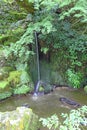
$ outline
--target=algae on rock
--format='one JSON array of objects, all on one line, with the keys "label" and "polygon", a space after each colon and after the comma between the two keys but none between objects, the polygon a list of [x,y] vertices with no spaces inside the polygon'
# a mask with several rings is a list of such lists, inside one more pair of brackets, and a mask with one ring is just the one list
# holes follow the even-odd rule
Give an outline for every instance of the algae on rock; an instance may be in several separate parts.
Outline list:
[{"label": "algae on rock", "polygon": [[0,121],[0,129],[3,130],[38,130],[38,129],[40,126],[38,119],[38,116],[33,113],[32,110],[32,109],[24,107],[19,107],[15,110],[10,112],[0,112],[0,118],[1,116]]}]

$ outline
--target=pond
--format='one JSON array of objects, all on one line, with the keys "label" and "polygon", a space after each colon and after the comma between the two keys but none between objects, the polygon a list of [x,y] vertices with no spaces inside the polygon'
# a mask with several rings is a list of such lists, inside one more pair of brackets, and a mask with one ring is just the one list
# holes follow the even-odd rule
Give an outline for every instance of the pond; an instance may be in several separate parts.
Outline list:
[{"label": "pond", "polygon": [[[62,104],[59,100],[60,97],[65,97],[67,98],[75,101],[81,105],[87,105],[87,96],[84,92],[83,89],[75,90],[70,89],[65,87],[60,87],[58,88],[57,88],[52,92],[49,94],[41,96],[34,97],[34,96],[29,94],[21,96],[17,96],[9,98],[0,102],[0,111],[10,111],[16,109],[16,107],[21,106],[24,104],[29,104],[30,108],[32,108],[34,112],[35,113],[41,117],[45,117],[50,116],[56,113],[61,120],[60,114],[63,113],[69,112],[72,108],[73,109],[75,108],[68,105]],[[44,130],[43,128],[40,130]]]}]

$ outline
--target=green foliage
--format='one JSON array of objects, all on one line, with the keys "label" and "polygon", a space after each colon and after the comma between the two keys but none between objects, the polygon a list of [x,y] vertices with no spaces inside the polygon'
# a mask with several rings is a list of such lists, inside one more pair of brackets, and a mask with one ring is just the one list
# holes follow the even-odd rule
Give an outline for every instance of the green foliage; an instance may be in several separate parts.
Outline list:
[{"label": "green foliage", "polygon": [[49,49],[45,47],[43,47],[41,48],[41,52],[43,52],[44,54],[48,54],[47,53]]},{"label": "green foliage", "polygon": [[3,89],[7,88],[9,86],[9,82],[7,81],[1,81],[0,84],[0,90]]},{"label": "green foliage", "polygon": [[60,130],[83,130],[84,129],[83,125],[86,126],[87,124],[87,118],[85,116],[87,113],[87,106],[82,106],[82,107],[76,110],[71,110],[69,114],[65,113],[62,113],[61,115],[63,119],[63,122],[61,122],[57,116],[58,115],[54,115],[49,118],[40,118],[40,121],[42,121],[42,124],[43,126],[53,130],[59,129]]},{"label": "green foliage", "polygon": [[45,128],[47,125],[47,128],[52,129],[53,128],[55,130],[58,126],[59,122],[58,118],[56,114],[52,115],[49,119],[49,116],[47,119],[43,118],[40,118],[39,122],[40,120]]},{"label": "green foliage", "polygon": [[69,83],[75,88],[80,88],[81,86],[80,87],[82,79],[82,74],[78,72],[74,72],[73,70],[69,69],[68,68],[67,72]]},{"label": "green foliage", "polygon": [[69,0],[71,1],[66,0],[65,1],[60,3],[59,7],[62,8],[62,12],[60,16],[60,19],[64,19],[66,17],[72,17],[73,19],[76,18],[80,20],[76,22],[80,23],[79,22],[79,21],[82,22],[87,22],[87,10],[86,12],[87,5],[87,1],[85,0],[84,1],[80,0]]},{"label": "green foliage", "polygon": [[16,87],[16,85],[20,83],[20,77],[22,72],[20,71],[14,71],[10,72],[8,79],[7,79],[10,84],[12,87]]},{"label": "green foliage", "polygon": [[34,86],[34,85],[30,76],[31,75],[26,72],[27,71],[22,71],[20,78],[20,83],[21,85],[25,85],[30,86],[28,87],[32,90]]},{"label": "green foliage", "polygon": [[27,94],[25,93],[30,92],[30,87],[25,85],[22,85],[22,86],[15,89],[14,88],[14,92],[12,93],[17,94]]},{"label": "green foliage", "polygon": [[14,32],[15,28],[18,28],[17,24],[18,26],[18,21],[25,18],[26,17],[26,13],[20,8],[18,6],[16,2],[15,1],[11,3],[10,4],[8,0],[8,2],[4,2],[3,0],[0,2],[0,13],[1,11],[0,16],[0,28],[1,26],[0,30],[0,34],[4,34],[4,36],[7,32],[8,34],[8,31],[12,33],[11,34]]},{"label": "green foliage", "polygon": [[[17,59],[16,61],[21,63],[22,64],[28,64],[29,59],[30,55],[34,55],[34,53],[30,50],[29,49],[30,44],[35,44],[34,35],[33,35],[35,31],[37,32],[41,32],[43,34],[48,34],[52,31],[54,31],[54,29],[51,23],[52,19],[53,20],[52,16],[53,17],[51,12],[54,7],[54,5],[56,4],[55,2],[49,1],[50,2],[49,4],[45,1],[39,1],[41,2],[36,1],[32,1],[32,2],[34,6],[35,12],[33,16],[32,17],[32,22],[30,23],[29,24],[25,32],[21,38],[15,43],[10,44],[10,48],[8,47],[7,46],[5,51],[6,55],[6,59],[7,58],[11,59],[9,60],[14,59],[14,60]],[[46,54],[47,50],[47,49],[44,50]],[[55,3],[55,4],[53,4],[52,6],[52,3]],[[13,65],[16,66],[16,65],[17,64]],[[40,9],[41,8],[43,9]]]},{"label": "green foliage", "polygon": [[[30,9],[30,16],[28,13],[18,6],[16,2],[12,1],[9,4],[9,1],[5,2],[2,2],[0,6],[1,8],[1,15],[0,17],[2,17],[1,24],[3,25],[0,31],[1,31],[2,34],[6,33],[6,35],[2,35],[0,36],[1,42],[1,44],[5,43],[6,47],[5,48],[6,59],[8,60],[9,64],[10,65],[17,69],[19,69],[19,62],[21,67],[25,66],[25,69],[28,65],[29,61],[31,57],[30,56],[35,54],[32,50],[30,46],[34,46],[35,44],[34,32],[36,31],[38,34],[39,39],[42,40],[45,45],[40,47],[42,47],[40,50],[46,54],[49,51],[56,54],[60,50],[62,55],[62,59],[63,61],[63,57],[67,62],[67,65],[66,72],[68,68],[71,68],[71,71],[69,71],[70,75],[68,73],[69,79],[69,80],[73,86],[77,88],[80,86],[81,80],[80,75],[84,72],[84,76],[86,75],[85,68],[87,60],[87,27],[86,29],[87,21],[87,10],[86,12],[87,1],[85,0],[84,1],[80,0],[63,0],[65,1],[59,0],[29,0],[22,0],[24,1],[17,0],[18,4],[25,8],[28,12]],[[8,40],[10,36],[10,38],[12,37],[13,39],[10,39],[10,45],[8,44],[9,40]],[[8,30],[12,30],[8,33],[7,32]],[[5,7],[9,6],[6,9]],[[3,19],[5,19],[6,18],[5,22]],[[3,10],[3,6],[4,8],[5,10]],[[27,18],[25,18],[26,16],[27,14]],[[3,28],[5,25],[5,29]]]},{"label": "green foliage", "polygon": [[11,96],[12,94],[12,92],[8,91],[4,91],[6,92],[0,93],[0,100],[2,100]]},{"label": "green foliage", "polygon": [[20,77],[22,85],[23,84],[29,83],[31,79],[30,78],[27,72],[26,71],[22,71],[21,77]]},{"label": "green foliage", "polygon": [[[50,32],[50,34],[42,36],[41,34],[40,39],[44,41],[46,46],[49,48],[49,51],[55,53],[56,58],[53,57],[54,61],[53,66],[55,66],[56,70],[59,69],[59,70],[64,68],[61,68],[60,63],[62,66],[62,62],[66,61],[65,66],[65,70],[63,71],[67,71],[70,67],[72,70],[73,75],[74,73],[75,80],[73,77],[72,80],[74,80],[75,81],[70,81],[71,79],[71,78],[69,79],[70,83],[75,86],[77,88],[82,86],[80,85],[82,81],[81,78],[86,75],[87,71],[85,71],[87,58],[87,45],[86,40],[87,42],[87,36],[86,31],[82,32],[82,30],[84,30],[83,26],[85,26],[85,24],[82,26],[77,26],[77,28],[72,28],[72,24],[69,20],[65,20],[61,21],[60,22],[59,17],[58,15],[54,15],[55,22],[53,24],[54,27],[56,27],[56,31],[54,32]],[[68,74],[68,79],[70,76]],[[60,68],[60,69],[58,68],[59,66]],[[61,53],[62,55],[59,54]]]}]

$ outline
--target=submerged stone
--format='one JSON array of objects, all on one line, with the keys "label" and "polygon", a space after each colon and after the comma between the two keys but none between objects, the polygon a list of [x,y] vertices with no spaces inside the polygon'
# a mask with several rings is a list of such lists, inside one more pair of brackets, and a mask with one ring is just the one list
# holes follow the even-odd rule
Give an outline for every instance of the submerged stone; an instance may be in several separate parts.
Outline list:
[{"label": "submerged stone", "polygon": [[32,110],[32,109],[24,107],[18,107],[16,110],[7,112],[0,112],[0,130],[38,130],[39,126],[38,116],[33,113]]},{"label": "submerged stone", "polygon": [[70,105],[76,107],[80,107],[80,104],[70,99],[63,97],[59,98],[59,100],[63,103],[67,105]]}]

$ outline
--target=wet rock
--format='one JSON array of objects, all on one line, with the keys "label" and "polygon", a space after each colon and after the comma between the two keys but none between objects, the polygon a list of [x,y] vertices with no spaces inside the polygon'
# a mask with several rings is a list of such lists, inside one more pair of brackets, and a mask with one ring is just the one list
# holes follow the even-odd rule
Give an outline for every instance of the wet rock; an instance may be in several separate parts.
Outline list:
[{"label": "wet rock", "polygon": [[11,89],[8,81],[1,81],[0,84],[0,101],[9,97],[12,95],[12,90]]},{"label": "wet rock", "polygon": [[33,113],[32,110],[32,109],[24,107],[18,107],[16,110],[8,112],[0,112],[0,130],[37,130],[39,129],[39,125],[38,116]]},{"label": "wet rock", "polygon": [[23,107],[30,108],[29,104],[27,103],[26,103],[21,106]]},{"label": "wet rock", "polygon": [[11,96],[12,94],[12,92],[10,91],[3,91],[5,92],[0,92],[0,101],[2,101],[7,98]]},{"label": "wet rock", "polygon": [[80,105],[80,104],[70,99],[63,97],[59,98],[59,100],[63,103],[67,105],[70,105],[74,107],[79,107]]}]

